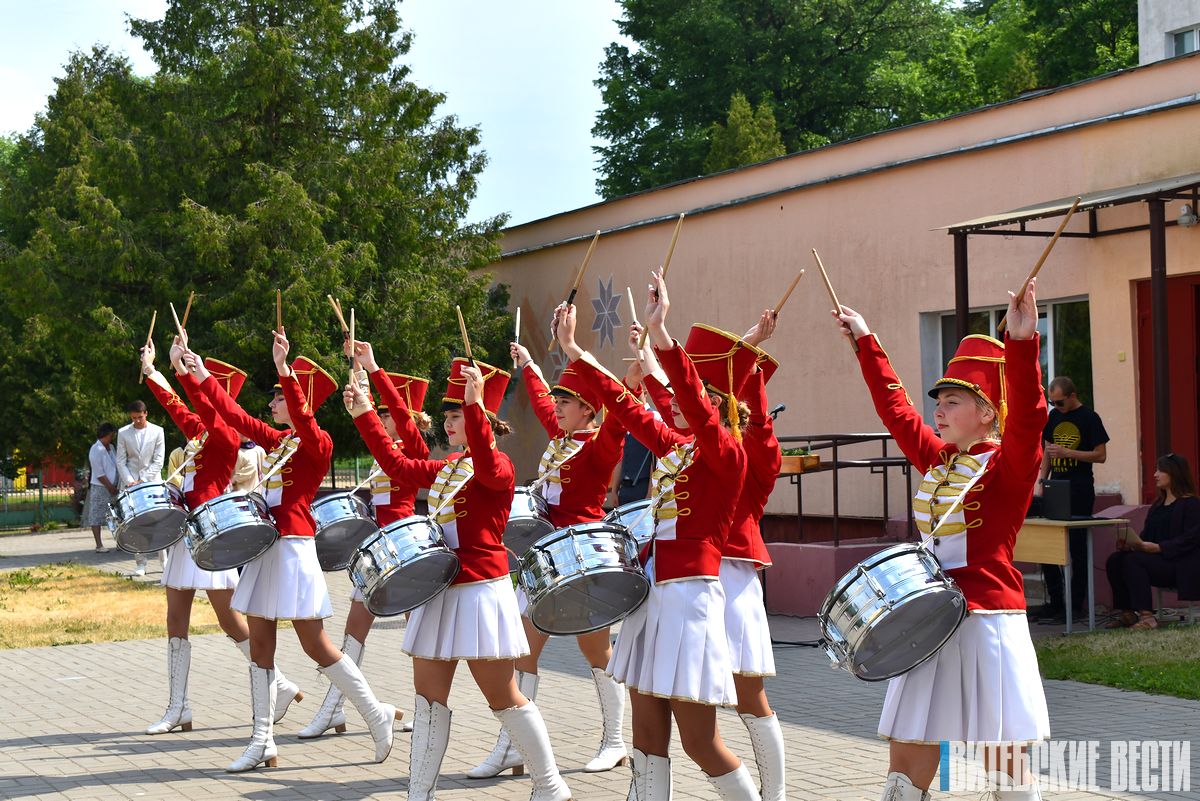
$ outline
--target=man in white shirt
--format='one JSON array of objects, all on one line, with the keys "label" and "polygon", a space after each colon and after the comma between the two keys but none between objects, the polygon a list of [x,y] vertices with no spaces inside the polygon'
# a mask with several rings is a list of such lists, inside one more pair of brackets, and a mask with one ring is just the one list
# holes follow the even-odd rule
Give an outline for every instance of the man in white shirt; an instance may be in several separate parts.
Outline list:
[{"label": "man in white shirt", "polygon": [[[145,402],[135,399],[127,408],[132,423],[119,429],[116,446],[116,460],[122,488],[149,481],[161,481],[163,464],[165,460],[165,436],[162,427],[149,422]],[[147,559],[145,554],[137,554],[134,575],[144,576]],[[160,552],[159,557],[165,569],[165,552]]]},{"label": "man in white shirt", "polygon": [[117,496],[119,478],[115,452],[113,442],[117,435],[117,428],[114,424],[105,422],[98,427],[96,440],[89,449],[89,469],[90,475],[88,491],[84,504],[81,522],[82,526],[90,526],[95,540],[95,552],[100,553],[107,553],[109,549],[103,545],[101,537],[101,527],[106,521],[109,504]]}]

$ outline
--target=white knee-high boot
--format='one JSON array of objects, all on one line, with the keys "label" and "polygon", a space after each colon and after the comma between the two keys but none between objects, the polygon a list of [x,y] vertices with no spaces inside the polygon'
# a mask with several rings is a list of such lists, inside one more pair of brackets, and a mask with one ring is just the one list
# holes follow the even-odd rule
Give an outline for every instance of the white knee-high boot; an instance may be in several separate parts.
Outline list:
[{"label": "white knee-high boot", "polygon": [[225,771],[233,773],[252,770],[264,762],[270,767],[277,766],[277,749],[273,740],[273,720],[275,699],[273,670],[262,668],[252,663],[249,668],[251,685],[251,698],[253,714],[253,728],[251,740],[241,756],[227,767]]},{"label": "white knee-high boot", "polygon": [[[304,694],[297,685],[289,680],[282,672],[277,663],[273,669],[275,680],[275,688],[276,698],[274,706],[274,715],[273,724],[282,721],[293,701],[298,702],[303,700]],[[229,638],[243,654],[249,663],[253,664],[250,652],[250,643],[249,638],[240,642]]]},{"label": "white knee-high boot", "polygon": [[[331,683],[324,700],[311,722],[297,734],[300,739],[309,739],[319,737],[332,727],[337,733],[343,733],[347,730],[343,709],[345,696],[336,686]],[[363,661],[365,645],[350,635],[346,634],[341,648],[342,652],[361,668]]]},{"label": "white knee-high boot", "polygon": [[888,775],[882,795],[881,801],[928,801],[929,796],[928,792],[914,786],[907,774],[893,772]]},{"label": "white knee-high boot", "polygon": [[346,697],[353,704],[367,724],[375,744],[375,759],[377,763],[386,760],[392,749],[397,710],[394,706],[379,702],[374,695],[361,672],[351,659],[343,654],[342,658],[328,667],[318,668]]},{"label": "white knee-high boot", "polygon": [[[524,766],[521,754],[513,747],[509,734],[502,726],[495,745],[492,751],[483,762],[466,772],[466,777],[473,779],[491,778],[511,768],[513,776],[524,774]],[[532,702],[536,697],[539,678],[538,674],[515,671],[519,692]]]},{"label": "white knee-high boot", "polygon": [[503,710],[492,710],[494,714],[508,732],[513,745],[521,755],[534,785],[529,801],[569,801],[572,793],[557,769],[545,723],[535,703],[530,701],[524,705]]},{"label": "white knee-high boot", "polygon": [[177,727],[181,727],[183,731],[192,731],[192,714],[187,697],[187,686],[190,667],[190,656],[191,646],[188,639],[173,637],[168,640],[168,659],[169,703],[162,719],[146,729],[146,733],[151,735],[167,733]]},{"label": "white knee-high boot", "polygon": [[744,763],[735,770],[720,776],[710,776],[706,774],[708,780],[717,791],[721,801],[755,801],[759,796],[749,772]]},{"label": "white knee-high boot", "polygon": [[408,794],[408,801],[433,801],[442,762],[448,745],[451,717],[451,711],[440,703],[427,701],[424,697],[417,695],[414,702],[414,722],[410,753],[410,772]]},{"label": "white knee-high boot", "polygon": [[775,714],[763,718],[748,714],[741,714],[741,719],[749,731],[760,778],[762,801],[786,801],[784,740],[778,719]]},{"label": "white knee-high boot", "polygon": [[626,763],[628,756],[622,733],[622,725],[625,702],[625,688],[600,668],[590,669],[597,689],[602,716],[603,726],[602,740],[595,756],[584,768],[584,772],[604,772]]},{"label": "white knee-high boot", "polygon": [[626,801],[672,801],[672,782],[671,763],[669,757],[648,755],[635,748],[631,752],[632,777]]}]

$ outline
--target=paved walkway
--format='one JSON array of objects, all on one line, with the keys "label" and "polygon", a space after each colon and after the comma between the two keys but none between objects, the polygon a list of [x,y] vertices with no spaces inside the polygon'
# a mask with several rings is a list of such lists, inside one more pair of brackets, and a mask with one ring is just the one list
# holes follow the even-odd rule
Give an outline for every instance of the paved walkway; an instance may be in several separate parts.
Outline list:
[{"label": "paved walkway", "polygon": [[[246,661],[222,635],[195,637],[189,690],[196,730],[153,737],[140,733],[161,714],[167,700],[164,639],[0,651],[0,799],[404,799],[407,785],[408,735],[399,735],[392,757],[380,766],[370,762],[372,743],[356,713],[348,708],[350,732],[302,742],[294,737],[319,705],[326,685],[288,632],[280,635],[279,663],[307,695],[276,728],[281,767],[231,777],[222,768],[239,755],[250,733]],[[789,799],[877,800],[886,764],[886,746],[874,734],[884,689],[830,669],[823,651],[780,643],[775,650],[779,676],[768,683],[768,692],[782,722],[787,743]],[[599,708],[589,673],[572,641],[555,639],[545,651],[538,702],[546,717],[558,762],[577,799],[625,799],[628,770],[586,775],[580,768],[592,756],[599,737]],[[1045,683],[1055,738],[1196,740],[1200,722],[1200,703],[1058,681]],[[461,670],[450,700],[454,718],[438,799],[525,801],[531,788],[527,777],[469,781],[462,775],[490,750],[498,727],[466,671]],[[0,570],[69,559],[122,572],[133,568],[132,558],[120,553],[92,554],[90,532],[76,530],[37,535],[0,537]],[[411,709],[411,664],[400,651],[403,619],[380,620],[368,642],[364,672],[380,697]],[[717,795],[674,741],[675,799],[716,801]],[[748,733],[731,710],[718,716],[725,742],[754,768]],[[1200,799],[1200,773],[1194,772],[1193,792],[1180,794],[1058,793],[1048,799]],[[773,617],[773,636],[791,642],[816,639],[814,621]],[[343,574],[329,576],[335,611],[330,634],[339,642],[350,586]],[[933,793],[937,799],[978,799],[978,794]],[[155,561],[148,580],[158,580]]]}]

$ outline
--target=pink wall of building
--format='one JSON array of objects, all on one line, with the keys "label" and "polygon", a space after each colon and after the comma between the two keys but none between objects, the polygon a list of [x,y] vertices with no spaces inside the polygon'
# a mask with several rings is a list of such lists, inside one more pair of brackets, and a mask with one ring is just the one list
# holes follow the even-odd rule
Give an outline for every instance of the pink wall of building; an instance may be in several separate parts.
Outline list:
[{"label": "pink wall of building", "polygon": [[[547,373],[554,373],[546,348],[548,314],[564,294],[595,230],[605,230],[579,294],[581,343],[617,372],[626,353],[621,330],[630,321],[624,290],[630,285],[642,304],[647,273],[662,260],[677,213],[689,212],[668,275],[672,298],[671,330],[682,339],[690,322],[701,321],[741,333],[763,308],[775,304],[798,268],[809,271],[784,310],[776,337],[766,347],[784,363],[770,386],[771,399],[789,405],[778,426],[782,433],[881,431],[849,350],[829,320],[829,301],[812,266],[810,248],[819,249],[843,303],[860,310],[879,335],[915,399],[922,394],[921,315],[954,309],[952,240],[940,226],[1055,198],[1200,171],[1195,132],[1200,124],[1200,57],[1142,67],[1040,96],[635,195],[508,229],[502,244],[506,257],[489,269],[521,306],[527,343]],[[1097,484],[1117,487],[1127,501],[1137,499],[1139,442],[1132,281],[1149,277],[1149,238],[1142,232],[1091,240],[1063,239],[1039,278],[1039,301],[1085,297],[1091,302],[1091,339],[1096,403],[1111,436],[1108,463],[1096,468]],[[972,307],[1002,305],[1035,261],[1045,241],[1033,238],[972,237],[970,243],[970,295]],[[530,478],[545,441],[519,389],[506,410],[520,433],[504,446],[516,459],[521,478]],[[1167,229],[1168,272],[1175,275],[1200,271],[1200,227]],[[843,513],[878,514],[881,509],[878,477],[844,474]],[[828,474],[806,478],[806,512],[828,513]],[[1145,209],[1137,205],[1099,211],[1102,227],[1145,221]],[[609,310],[617,297],[615,340],[594,322],[593,302]],[[768,511],[794,512],[795,493],[781,482]],[[894,515],[907,504],[902,481],[894,481],[891,501]],[[1168,205],[1168,218],[1179,214],[1175,203]],[[1031,225],[1053,229],[1053,221]]]}]

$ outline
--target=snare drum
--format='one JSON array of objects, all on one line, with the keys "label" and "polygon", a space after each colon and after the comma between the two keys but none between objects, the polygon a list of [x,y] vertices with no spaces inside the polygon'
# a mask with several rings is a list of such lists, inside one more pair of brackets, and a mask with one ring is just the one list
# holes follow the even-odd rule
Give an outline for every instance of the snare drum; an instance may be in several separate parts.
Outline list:
[{"label": "snare drum", "polygon": [[348,493],[339,493],[322,498],[311,506],[311,510],[316,523],[315,543],[318,560],[323,571],[333,571],[346,569],[356,548],[368,538],[379,531],[370,506],[356,495]]},{"label": "snare drum", "polygon": [[872,555],[842,577],[823,602],[819,616],[823,646],[835,665],[866,681],[880,681],[900,675],[916,667],[936,653],[953,634],[968,612],[965,598],[953,580],[945,574],[935,555],[924,547],[914,544],[899,544]]},{"label": "snare drum", "polygon": [[263,554],[272,546],[279,535],[267,503],[262,496],[256,493],[231,492],[219,496],[198,507],[188,518],[186,542],[193,559],[200,568],[211,571],[230,569],[245,565]]},{"label": "snare drum", "polygon": [[441,527],[427,517],[417,515],[398,520],[386,526],[356,549],[349,562],[349,576],[362,595],[367,609],[377,616],[394,616],[422,605],[447,588],[458,574],[460,567],[458,556],[445,543]]},{"label": "snare drum", "polygon": [[184,535],[188,511],[183,492],[173,484],[164,482],[149,482],[131,486],[119,494],[109,506],[108,525],[121,549],[134,554],[148,553],[165,549],[177,541]]},{"label": "snare drum", "polygon": [[536,628],[551,635],[577,635],[607,627],[629,615],[645,601],[650,589],[650,583],[638,560],[638,544],[625,527],[617,523],[601,521],[576,525],[556,531],[533,544],[521,559],[519,580],[529,599],[529,617]]},{"label": "snare drum", "polygon": [[526,487],[516,487],[508,520],[502,537],[504,545],[518,556],[522,555],[538,540],[554,531],[554,527],[550,520],[547,501],[539,492]]},{"label": "snare drum", "polygon": [[653,499],[642,499],[617,507],[606,516],[604,520],[618,523],[625,527],[636,540],[639,548],[643,548],[653,537],[654,529],[654,519],[652,509]]}]

